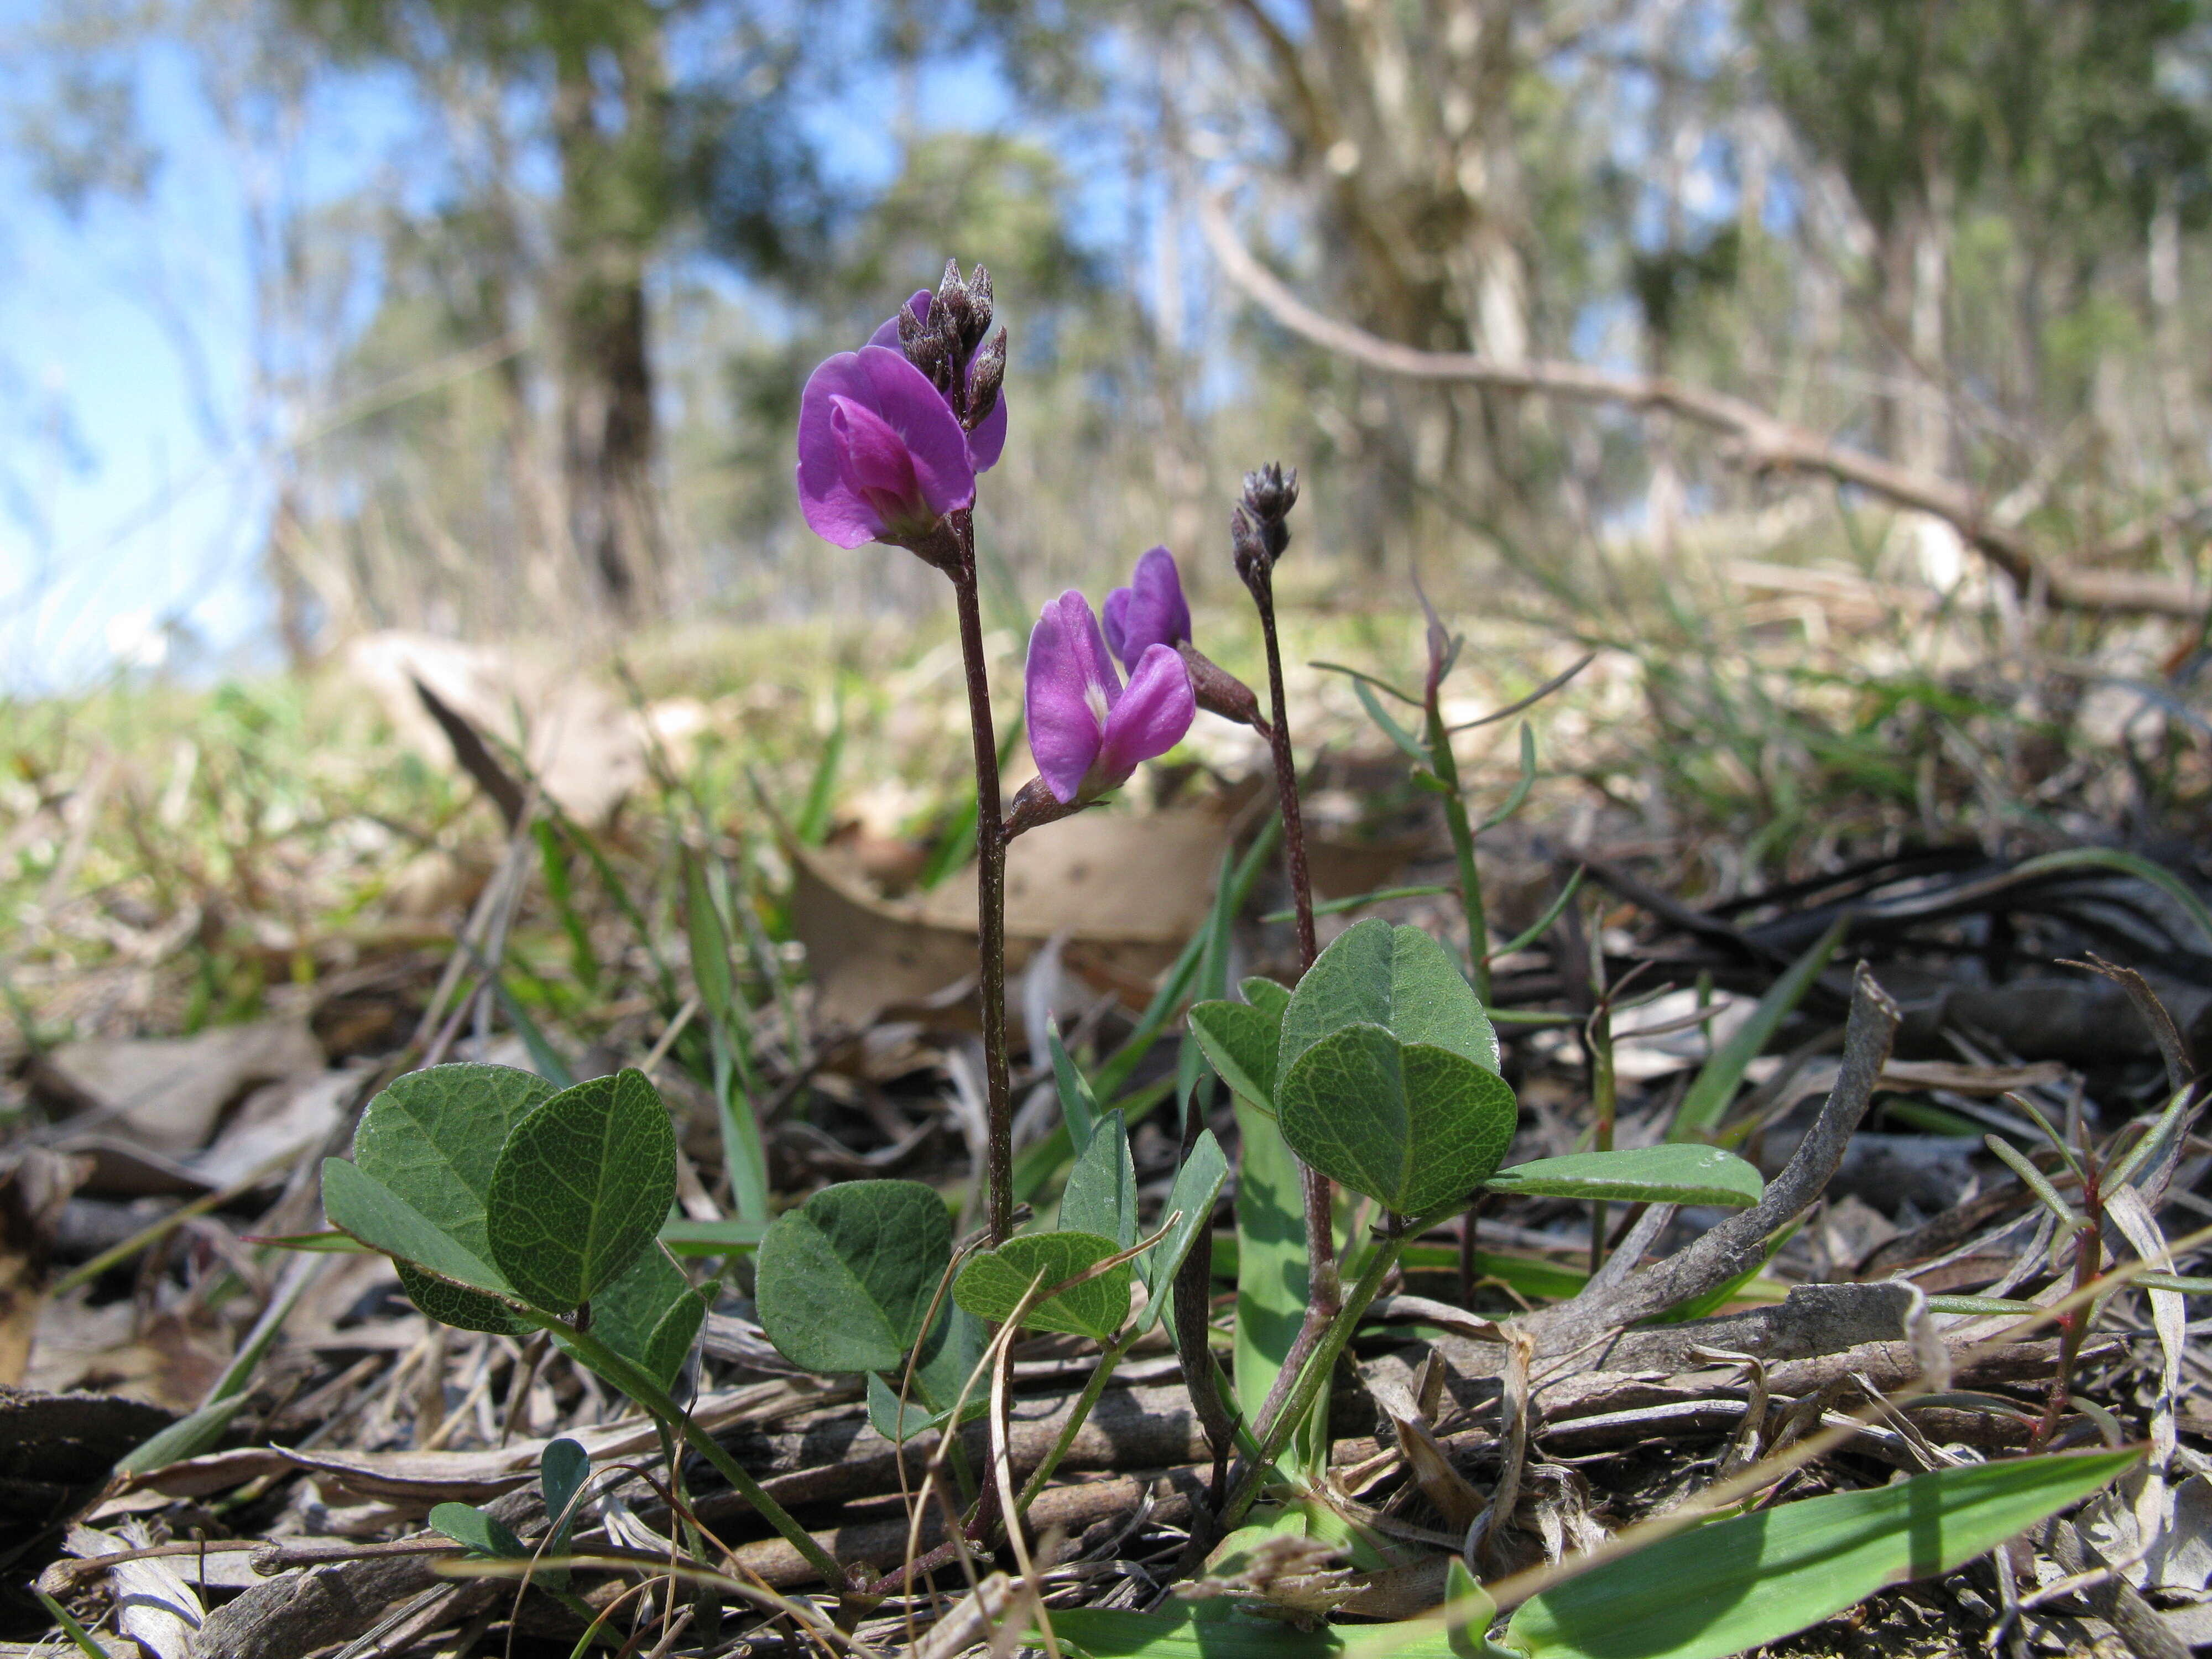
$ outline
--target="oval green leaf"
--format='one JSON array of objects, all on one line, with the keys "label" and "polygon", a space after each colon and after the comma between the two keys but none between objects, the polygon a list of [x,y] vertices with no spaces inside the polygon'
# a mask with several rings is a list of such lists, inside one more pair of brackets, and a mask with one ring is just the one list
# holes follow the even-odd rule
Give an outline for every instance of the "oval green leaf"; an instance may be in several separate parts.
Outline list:
[{"label": "oval green leaf", "polygon": [[[485,1263],[492,1261],[484,1206],[498,1154],[514,1123],[555,1094],[555,1086],[533,1073],[495,1065],[450,1064],[406,1073],[381,1091],[366,1109],[356,1133],[354,1153],[358,1166]],[[452,1285],[401,1262],[398,1270],[403,1288],[422,1312],[449,1326],[517,1335],[531,1328],[491,1297]]]},{"label": "oval green leaf", "polygon": [[427,1518],[431,1528],[468,1547],[472,1553],[490,1558],[528,1560],[533,1553],[503,1522],[473,1506],[454,1501],[435,1504]]},{"label": "oval green leaf", "polygon": [[1268,1112],[1273,1113],[1277,1054],[1281,1036],[1281,1015],[1248,1003],[1216,1000],[1194,1004],[1187,1015],[1190,1031],[1215,1071],[1231,1091]]},{"label": "oval green leaf", "polygon": [[[1120,1252],[1114,1239],[1085,1232],[1060,1231],[1017,1237],[971,1259],[954,1283],[953,1296],[958,1305],[981,1319],[1002,1322],[1009,1318],[1038,1277],[1048,1291]],[[1102,1342],[1110,1340],[1128,1316],[1133,1274],[1126,1261],[1096,1278],[1039,1300],[1023,1316],[1023,1328],[1089,1336]]]},{"label": "oval green leaf", "polygon": [[617,1352],[636,1363],[666,1389],[687,1358],[706,1313],[707,1303],[666,1249],[657,1245],[641,1253],[626,1270],[592,1295],[592,1332]]},{"label": "oval green leaf", "polygon": [[1170,1287],[1202,1229],[1210,1225],[1213,1207],[1229,1172],[1228,1160],[1211,1129],[1201,1131],[1176,1177],[1161,1215],[1179,1218],[1160,1240],[1139,1258],[1140,1276],[1148,1293],[1141,1324],[1147,1329],[1160,1318],[1167,1305]]},{"label": "oval green leaf", "polygon": [[1091,1232],[1116,1239],[1118,1248],[1127,1249],[1136,1241],[1138,1220],[1136,1177],[1124,1113],[1116,1108],[1097,1120],[1090,1144],[1076,1160],[1063,1192],[1058,1218],[1061,1230]]},{"label": "oval green leaf", "polygon": [[1678,1143],[1636,1149],[1590,1152],[1534,1161],[1498,1170],[1483,1183],[1490,1190],[1525,1195],[1635,1202],[1661,1202],[1741,1207],[1757,1203],[1763,1195],[1764,1184],[1756,1168],[1740,1158],[1711,1146]]},{"label": "oval green leaf", "polygon": [[651,1245],[674,1200],[676,1143],[669,1117],[658,1093],[641,1073],[628,1068],[614,1076],[591,1079],[552,1097],[515,1124],[497,1158],[487,1200],[487,1224],[494,1261],[519,1293],[534,1306],[550,1313],[570,1313],[622,1273]]},{"label": "oval green leaf", "polygon": [[1495,1031],[1457,964],[1443,947],[1420,928],[1370,918],[1354,925],[1323,951],[1291,995],[1283,1014],[1276,1077],[1285,1078],[1292,1064],[1316,1042],[1348,1025],[1364,1023],[1383,1027],[1404,1044],[1422,1044],[1455,1053],[1493,1073],[1499,1069],[1499,1050]]},{"label": "oval green leaf", "polygon": [[1499,1076],[1461,1053],[1425,1044],[1404,1044],[1377,1024],[1352,1024],[1312,1043],[1286,1071],[1278,1091],[1278,1120],[1285,1141],[1311,1167],[1401,1214],[1420,1213],[1465,1197],[1492,1173],[1510,1145],[1518,1115],[1513,1091]]},{"label": "oval green leaf", "polygon": [[951,1254],[951,1221],[942,1197],[925,1185],[903,1180],[845,1182],[823,1189],[771,1224],[759,1247],[757,1267],[757,1313],[769,1340],[792,1363],[811,1371],[830,1373],[897,1370],[918,1336]]},{"label": "oval green leaf", "polygon": [[416,1269],[425,1279],[478,1291],[494,1297],[514,1294],[503,1275],[355,1164],[331,1158],[323,1164],[323,1192],[325,1213],[331,1223],[369,1247]]},{"label": "oval green leaf", "polygon": [[1588,1571],[1531,1599],[1510,1620],[1504,1644],[1535,1659],[1718,1659],[1779,1640],[1838,1613],[1887,1584],[1949,1572],[2067,1505],[2100,1489],[2137,1461],[2138,1453],[2039,1456],[1941,1470],[1880,1488],[1833,1494],[1700,1526]]}]

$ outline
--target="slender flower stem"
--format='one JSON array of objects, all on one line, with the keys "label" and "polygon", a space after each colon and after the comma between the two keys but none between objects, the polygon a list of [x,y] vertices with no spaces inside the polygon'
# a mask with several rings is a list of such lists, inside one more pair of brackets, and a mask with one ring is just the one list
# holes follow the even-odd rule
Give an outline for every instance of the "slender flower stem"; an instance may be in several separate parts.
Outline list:
[{"label": "slender flower stem", "polygon": [[[1271,699],[1272,724],[1269,733],[1299,943],[1301,978],[1318,956],[1312,896],[1303,828],[1297,781],[1290,732],[1270,569],[1256,562],[1246,579],[1261,623]],[[1306,1232],[1309,1277],[1307,1312],[1291,1354],[1310,1350],[1340,1304],[1341,1289],[1335,1265],[1332,1182],[1299,1160]]]},{"label": "slender flower stem", "polygon": [[1426,706],[1426,736],[1431,769],[1443,789],[1443,814],[1457,863],[1461,899],[1468,932],[1468,953],[1473,984],[1479,1000],[1486,1010],[1492,1002],[1489,942],[1480,878],[1475,856],[1474,839],[1448,732],[1442,715],[1437,688],[1431,686]]},{"label": "slender flower stem", "polygon": [[[2045,1408],[2031,1441],[2030,1453],[2043,1451],[2053,1436],[2071,1400],[2072,1376],[2078,1356],[2097,1310],[2095,1302],[2087,1301],[2060,1316],[2059,1355]],[[2074,1295],[2081,1297],[2098,1277],[2102,1268],[2103,1210],[2100,1190],[2100,1171],[2094,1166],[2085,1171],[2083,1188],[2084,1221],[2076,1231]]]},{"label": "slender flower stem", "polygon": [[1011,1095],[1006,1028],[1004,908],[1006,831],[1002,815],[998,759],[980,611],[972,509],[963,509],[950,515],[960,552],[953,572],[976,776],[980,989],[987,1091],[986,1212],[990,1243],[996,1246],[1012,1234],[1013,1205]]},{"label": "slender flower stem", "polygon": [[[1602,1152],[1613,1151],[1617,1098],[1617,1086],[1610,1015],[1610,994],[1601,999],[1590,1020],[1586,1039],[1590,1060],[1592,1103],[1594,1116],[1593,1151]],[[1594,1276],[1603,1265],[1609,1208],[1602,1199],[1593,1202],[1589,1269]]]},{"label": "slender flower stem", "polygon": [[1262,627],[1271,700],[1272,722],[1269,738],[1285,831],[1285,853],[1295,911],[1302,970],[1310,967],[1317,954],[1313,903],[1293,755],[1287,724],[1286,702],[1270,573],[1262,566],[1255,569],[1249,583]]}]

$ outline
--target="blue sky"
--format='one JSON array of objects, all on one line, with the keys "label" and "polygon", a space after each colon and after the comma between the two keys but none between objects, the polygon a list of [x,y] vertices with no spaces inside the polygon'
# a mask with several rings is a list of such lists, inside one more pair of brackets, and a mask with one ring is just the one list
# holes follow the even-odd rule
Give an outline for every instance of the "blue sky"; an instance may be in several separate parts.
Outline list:
[{"label": "blue sky", "polygon": [[[270,434],[252,430],[251,267],[237,152],[211,118],[191,58],[175,46],[149,38],[124,53],[143,130],[162,161],[143,200],[94,199],[79,216],[66,214],[40,189],[21,137],[24,112],[40,110],[52,92],[52,61],[11,50],[0,118],[0,694],[82,687],[120,665],[248,668],[273,662],[269,595],[258,573],[268,506],[264,457]],[[331,76],[315,96],[299,167],[307,200],[322,203],[371,186],[414,119],[404,89],[386,78]],[[836,108],[819,111],[835,170],[861,181],[886,177],[897,161],[890,119],[897,104],[888,84],[848,84]],[[1007,96],[988,69],[973,61],[936,69],[924,80],[923,109],[959,110],[963,125],[1006,119]],[[18,44],[50,15],[40,3],[0,6],[0,48]]]}]

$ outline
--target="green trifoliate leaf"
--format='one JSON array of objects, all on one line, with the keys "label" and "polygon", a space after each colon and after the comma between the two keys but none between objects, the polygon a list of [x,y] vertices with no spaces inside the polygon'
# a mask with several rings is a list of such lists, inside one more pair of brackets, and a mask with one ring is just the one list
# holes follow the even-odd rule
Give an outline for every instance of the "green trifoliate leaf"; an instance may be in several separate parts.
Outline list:
[{"label": "green trifoliate leaf", "polygon": [[804,1370],[830,1373],[899,1370],[918,1335],[951,1255],[951,1223],[943,1199],[926,1185],[904,1180],[847,1182],[824,1188],[773,1222],[760,1245],[757,1264],[757,1310],[763,1328],[781,1353]]},{"label": "green trifoliate leaf", "polygon": [[1517,1116],[1515,1096],[1501,1077],[1460,1053],[1426,1044],[1404,1044],[1378,1024],[1350,1024],[1312,1043],[1286,1071],[1278,1091],[1278,1122],[1289,1146],[1314,1169],[1405,1215],[1429,1211],[1467,1195],[1493,1172],[1510,1144]]},{"label": "green trifoliate leaf", "polygon": [[1059,1211],[1059,1224],[1062,1230],[1091,1232],[1115,1239],[1119,1248],[1127,1249],[1136,1241],[1138,1221],[1136,1179],[1125,1116],[1117,1108],[1098,1119],[1088,1146],[1078,1158],[1066,1185]]},{"label": "green trifoliate leaf", "polygon": [[1496,1034],[1472,989],[1449,954],[1422,929],[1370,918],[1355,924],[1324,950],[1292,994],[1283,1014],[1276,1072],[1279,1085],[1297,1060],[1322,1037],[1360,1022],[1382,1027],[1403,1044],[1420,1044],[1451,1051],[1495,1073],[1499,1067]]},{"label": "green trifoliate leaf", "polygon": [[[1035,1281],[1048,1291],[1120,1252],[1114,1239],[1090,1233],[1061,1231],[1017,1237],[969,1260],[954,1283],[956,1303],[980,1319],[1002,1323],[1011,1317]],[[1023,1328],[1073,1334],[1108,1341],[1128,1316],[1133,1274],[1126,1261],[1100,1275],[1033,1304],[1022,1318]]]},{"label": "green trifoliate leaf", "polygon": [[1738,1157],[1711,1146],[1678,1143],[1638,1149],[1583,1153],[1534,1161],[1498,1170],[1483,1183],[1492,1190],[1526,1195],[1638,1202],[1662,1202],[1741,1207],[1757,1203],[1763,1194],[1763,1182],[1756,1168]]},{"label": "green trifoliate leaf", "polygon": [[491,1253],[510,1284],[535,1307],[551,1313],[569,1313],[619,1276],[651,1245],[674,1200],[676,1145],[667,1111],[644,1074],[633,1069],[580,1084],[545,1101],[514,1125],[495,1166],[486,1206]]}]

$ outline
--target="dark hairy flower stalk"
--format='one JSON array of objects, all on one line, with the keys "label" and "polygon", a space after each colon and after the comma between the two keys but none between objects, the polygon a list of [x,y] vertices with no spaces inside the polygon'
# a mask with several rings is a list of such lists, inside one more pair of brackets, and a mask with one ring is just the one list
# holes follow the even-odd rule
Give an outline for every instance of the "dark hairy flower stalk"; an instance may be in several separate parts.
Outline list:
[{"label": "dark hairy flower stalk", "polygon": [[[1290,540],[1286,517],[1297,498],[1297,474],[1272,463],[1245,477],[1243,501],[1231,513],[1231,543],[1236,569],[1254,599],[1262,629],[1271,701],[1270,740],[1298,938],[1301,978],[1318,956],[1311,892],[1273,594],[1272,571]],[[1304,1321],[1258,1419],[1265,1433],[1300,1370],[1341,1308],[1341,1292],[1334,1256],[1332,1182],[1299,1162],[1307,1236],[1308,1299]]]},{"label": "dark hairy flower stalk", "polygon": [[950,260],[937,291],[920,290],[856,352],[839,354],[817,368],[802,396],[796,481],[804,516],[817,535],[848,549],[873,541],[907,548],[949,577],[955,588],[976,772],[980,980],[987,1091],[986,1210],[991,1243],[1001,1243],[1012,1231],[1012,1116],[1004,994],[1004,827],[975,567],[973,515],[977,477],[999,459],[1007,426],[1002,388],[1007,331],[991,332],[994,307],[990,274],[979,264],[966,280]]}]

